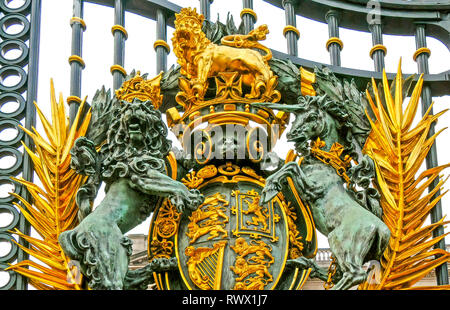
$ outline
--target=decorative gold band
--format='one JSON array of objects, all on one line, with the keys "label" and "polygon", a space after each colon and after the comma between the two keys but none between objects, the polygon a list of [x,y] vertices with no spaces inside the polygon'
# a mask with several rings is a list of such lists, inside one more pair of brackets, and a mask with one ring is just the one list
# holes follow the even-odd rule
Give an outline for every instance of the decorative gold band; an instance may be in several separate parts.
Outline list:
[{"label": "decorative gold band", "polygon": [[70,104],[70,102],[78,102],[76,103],[81,104],[82,100],[77,96],[71,96],[67,97],[67,103]]},{"label": "decorative gold band", "polygon": [[114,36],[115,31],[119,31],[122,32],[125,37],[126,40],[128,38],[128,34],[126,30],[123,26],[119,25],[114,25],[113,27],[112,25],[111,31]]},{"label": "decorative gold band", "polygon": [[418,49],[414,52],[413,57],[414,61],[416,61],[417,57],[421,54],[426,53],[429,57],[431,54],[431,50],[429,48],[423,47]]},{"label": "decorative gold band", "polygon": [[252,9],[248,8],[245,8],[241,11],[240,16],[242,18],[244,14],[248,14],[254,17],[255,23],[257,20],[257,15]]},{"label": "decorative gold band", "polygon": [[68,60],[69,60],[69,63],[76,62],[77,62],[81,65],[83,69],[85,68],[85,64],[83,60],[80,56],[76,55],[71,55],[73,56],[70,56]]},{"label": "decorative gold band", "polygon": [[84,20],[78,17],[72,17],[70,20],[70,25],[73,25],[75,23],[79,23],[83,29],[84,32],[86,29],[86,24]]},{"label": "decorative gold band", "polygon": [[329,48],[330,44],[335,43],[339,45],[341,51],[343,48],[343,41],[337,37],[331,37],[327,40],[326,45],[326,49],[329,50]]},{"label": "decorative gold band", "polygon": [[307,70],[302,67],[300,67],[301,85],[301,91],[302,95],[316,96],[316,92],[313,86],[313,85],[316,81],[316,77],[314,72],[311,72]]},{"label": "decorative gold band", "polygon": [[286,34],[288,31],[292,31],[292,32],[296,33],[298,38],[300,37],[300,33],[298,29],[295,27],[291,25],[288,25],[284,27],[283,31],[283,35],[286,36]]},{"label": "decorative gold band", "polygon": [[166,49],[167,53],[170,53],[170,47],[166,41],[162,40],[155,40],[154,45],[153,44],[155,51],[157,47],[160,46],[164,47]]},{"label": "decorative gold band", "polygon": [[126,71],[122,66],[115,64],[116,65],[112,65],[110,69],[111,74],[113,74],[114,71],[118,71],[118,72],[122,73],[122,74],[125,78],[127,75]]},{"label": "decorative gold band", "polygon": [[376,44],[378,45],[375,45],[371,48],[370,53],[369,52],[371,58],[373,58],[373,53],[378,50],[382,50],[384,53],[385,56],[387,53],[387,49],[384,45],[380,44]]}]

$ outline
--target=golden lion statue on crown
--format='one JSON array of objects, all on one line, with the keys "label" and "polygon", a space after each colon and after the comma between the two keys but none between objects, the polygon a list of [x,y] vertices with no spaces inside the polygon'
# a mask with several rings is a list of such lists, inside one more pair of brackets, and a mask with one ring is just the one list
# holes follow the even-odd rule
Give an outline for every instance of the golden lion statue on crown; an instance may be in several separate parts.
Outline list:
[{"label": "golden lion statue on crown", "polygon": [[[202,26],[204,19],[203,15],[197,13],[195,8],[183,8],[179,14],[176,14],[175,27],[176,28],[172,40],[175,54],[181,67],[181,74],[187,77],[190,81],[194,92],[198,99],[203,99],[208,86],[207,82],[208,78],[215,76],[220,72],[237,72],[241,75],[243,84],[251,88],[250,94],[246,94],[246,98],[259,98],[262,93],[270,81],[276,79],[268,64],[268,60],[272,57],[270,50],[257,41],[264,40],[268,31],[267,25],[260,26],[246,35],[231,35],[224,37],[221,41],[222,45],[218,45],[211,42],[202,31]],[[266,53],[265,55],[251,48],[256,48]]]}]

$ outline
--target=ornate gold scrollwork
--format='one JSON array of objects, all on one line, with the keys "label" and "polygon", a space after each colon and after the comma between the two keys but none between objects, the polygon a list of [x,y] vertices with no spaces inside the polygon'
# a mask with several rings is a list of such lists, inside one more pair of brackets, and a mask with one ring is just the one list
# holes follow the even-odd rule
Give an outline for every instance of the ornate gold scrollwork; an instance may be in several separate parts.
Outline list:
[{"label": "ornate gold scrollwork", "polygon": [[218,170],[217,169],[214,165],[209,165],[202,168],[197,172],[197,176],[204,179],[213,177],[216,175],[217,175]]},{"label": "ornate gold scrollwork", "polygon": [[190,189],[195,188],[197,188],[202,182],[203,184],[204,179],[196,176],[196,172],[195,171],[191,171],[193,172],[187,174],[186,177],[181,180],[184,185]]},{"label": "ornate gold scrollwork", "polygon": [[177,232],[180,218],[180,215],[168,200],[166,198],[162,204],[158,211],[157,217],[153,223],[154,228],[151,232],[151,239],[149,243],[149,251],[150,249],[149,257],[154,258],[159,258],[161,257],[168,258],[172,257],[173,252],[174,242],[168,239],[173,237]]},{"label": "ornate gold scrollwork", "polygon": [[210,134],[207,131],[203,130],[201,132],[202,141],[198,142],[194,147],[194,157],[197,163],[201,165],[206,164],[210,159],[212,155],[212,149],[213,145]]},{"label": "ornate gold scrollwork", "polygon": [[245,166],[241,168],[241,171],[246,174],[260,181],[264,182],[266,180],[261,176],[260,176],[256,173],[254,169],[253,169],[249,167]]},{"label": "ornate gold scrollwork", "polygon": [[289,258],[294,259],[302,256],[302,251],[304,247],[303,238],[300,234],[296,224],[296,221],[298,217],[295,211],[290,202],[286,203],[284,199],[280,199],[281,203],[281,207],[283,208],[285,213],[287,217],[288,224],[289,242]]},{"label": "ornate gold scrollwork", "polygon": [[311,154],[318,159],[324,163],[331,166],[336,170],[337,174],[343,178],[348,183],[350,183],[350,179],[345,171],[350,167],[352,159],[348,154],[341,160],[341,156],[344,150],[343,146],[337,142],[332,145],[330,151],[324,151],[320,149],[325,146],[325,142],[319,138],[315,141],[311,142]]},{"label": "ornate gold scrollwork", "polygon": [[228,162],[224,165],[222,165],[218,167],[218,171],[222,174],[228,176],[233,176],[239,174],[239,173],[241,169],[239,166],[235,165],[230,162]]},{"label": "ornate gold scrollwork", "polygon": [[[253,169],[247,166],[242,167],[242,168],[229,162],[218,167],[211,165],[204,166],[204,167],[197,171],[193,171],[189,173],[183,178],[181,180],[184,185],[190,189],[195,188],[199,188],[211,182],[235,183],[239,181],[248,181],[256,183],[263,187],[265,179],[257,174]],[[240,174],[242,171],[245,175]],[[216,175],[220,174],[220,176]]]},{"label": "ornate gold scrollwork", "polygon": [[191,172],[186,175],[186,177],[181,180],[184,185],[190,189],[195,188],[196,188],[201,184],[203,183],[205,179],[211,178],[217,175],[218,169],[213,165],[207,165],[199,170],[198,172],[194,171]]}]

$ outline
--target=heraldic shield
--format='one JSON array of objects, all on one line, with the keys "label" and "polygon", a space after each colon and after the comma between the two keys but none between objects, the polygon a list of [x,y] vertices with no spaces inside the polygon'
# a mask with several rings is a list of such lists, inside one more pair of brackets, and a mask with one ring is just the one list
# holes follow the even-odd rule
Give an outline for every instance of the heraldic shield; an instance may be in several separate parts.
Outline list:
[{"label": "heraldic shield", "polygon": [[286,204],[282,192],[267,204],[260,205],[260,193],[264,186],[264,180],[250,167],[240,167],[230,163],[217,167],[213,165],[205,166],[197,172],[190,173],[188,186],[194,186],[201,191],[205,198],[204,202],[188,216],[181,216],[168,200],[163,202],[153,219],[150,231],[149,246],[150,258],[177,257],[178,270],[154,275],[159,289],[226,290],[262,290],[300,288],[307,279],[308,270],[291,270],[285,266],[288,260],[302,255],[310,257],[316,253],[316,237],[311,215],[306,207],[303,213],[299,208]]}]

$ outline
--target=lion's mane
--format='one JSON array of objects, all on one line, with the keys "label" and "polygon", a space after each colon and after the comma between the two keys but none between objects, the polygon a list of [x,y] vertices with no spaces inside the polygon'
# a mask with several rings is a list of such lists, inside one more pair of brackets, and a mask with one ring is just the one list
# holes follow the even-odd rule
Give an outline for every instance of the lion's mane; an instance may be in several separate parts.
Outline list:
[{"label": "lion's mane", "polygon": [[[113,112],[113,119],[107,134],[107,141],[102,147],[100,153],[102,160],[102,178],[107,184],[114,181],[118,178],[124,178],[129,177],[133,174],[137,175],[144,176],[149,169],[165,173],[165,164],[164,159],[170,151],[173,143],[166,137],[168,132],[167,126],[162,120],[160,111],[154,110],[150,101],[142,102],[136,99],[132,103],[124,102]],[[145,147],[138,150],[129,141],[129,126],[128,122],[131,117],[139,118],[144,126],[142,134],[144,138]]]}]

